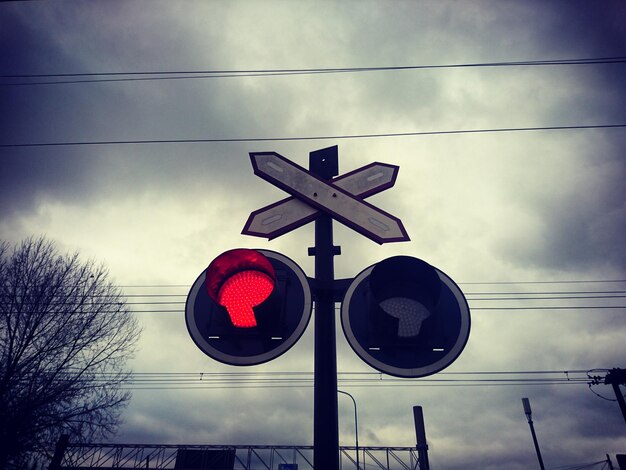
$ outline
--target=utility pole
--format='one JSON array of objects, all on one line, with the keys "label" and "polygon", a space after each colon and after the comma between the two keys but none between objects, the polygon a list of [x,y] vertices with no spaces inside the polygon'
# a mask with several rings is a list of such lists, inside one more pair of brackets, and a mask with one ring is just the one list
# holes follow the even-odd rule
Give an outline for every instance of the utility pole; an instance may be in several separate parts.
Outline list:
[{"label": "utility pole", "polygon": [[626,385],[626,370],[615,368],[610,371],[606,375],[604,383],[608,385],[612,385],[616,398],[625,421],[626,421],[626,403],[623,395],[620,389],[620,385]]},{"label": "utility pole", "polygon": [[[315,247],[309,250],[309,254],[315,256],[315,278],[317,282],[317,290],[315,297],[314,367],[314,464],[316,468],[327,470],[339,470],[339,447],[338,414],[336,345],[334,297],[334,256],[339,254],[339,248],[333,245],[332,217],[322,212],[315,221]],[[313,175],[328,181],[338,174],[338,154],[337,146],[310,152],[309,169]]]},{"label": "utility pole", "polygon": [[534,445],[541,470],[545,470],[544,464],[542,458],[537,439],[532,419],[531,417],[532,413],[529,400],[528,398],[522,398],[523,405],[524,411],[528,420],[529,425]]},{"label": "utility pole", "polygon": [[413,406],[414,421],[415,425],[418,456],[418,459],[420,470],[430,470],[428,456],[428,447],[426,437],[423,415],[423,411],[421,406]]}]

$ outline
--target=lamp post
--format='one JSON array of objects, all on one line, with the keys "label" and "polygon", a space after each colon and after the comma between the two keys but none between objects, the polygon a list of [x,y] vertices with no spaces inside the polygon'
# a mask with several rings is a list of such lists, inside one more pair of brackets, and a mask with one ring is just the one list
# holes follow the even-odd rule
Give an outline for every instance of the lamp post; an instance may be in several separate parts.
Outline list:
[{"label": "lamp post", "polygon": [[356,464],[357,470],[360,470],[359,461],[359,453],[358,432],[358,428],[357,407],[356,402],[353,396],[350,394],[346,392],[339,390],[336,392],[346,395],[350,397],[353,402],[354,406],[355,431],[356,451]]},{"label": "lamp post", "polygon": [[428,447],[425,430],[422,406],[414,406],[413,409],[416,434],[416,445],[418,452],[418,461],[420,470],[430,470],[428,455]]},{"label": "lamp post", "polygon": [[534,445],[537,455],[539,463],[541,470],[545,470],[536,435],[534,428],[533,422],[531,417],[532,413],[529,400],[528,398],[522,398],[522,400],[524,411],[528,420],[529,425]]}]

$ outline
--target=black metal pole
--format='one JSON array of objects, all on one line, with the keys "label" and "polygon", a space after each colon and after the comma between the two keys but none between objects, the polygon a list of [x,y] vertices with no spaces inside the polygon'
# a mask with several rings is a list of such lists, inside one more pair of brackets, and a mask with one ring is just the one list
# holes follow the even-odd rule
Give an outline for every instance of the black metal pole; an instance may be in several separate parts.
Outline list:
[{"label": "black metal pole", "polygon": [[418,461],[420,470],[429,470],[428,450],[423,415],[423,411],[421,406],[414,406],[413,409],[416,434],[416,441],[418,453]]},{"label": "black metal pole", "polygon": [[528,420],[534,445],[537,455],[540,467],[541,470],[545,470],[544,464],[542,458],[537,439],[535,431],[533,422],[531,418],[528,419]]},{"label": "black metal pole", "polygon": [[538,459],[541,470],[545,470],[544,464],[542,458],[537,439],[532,418],[532,412],[529,399],[527,398],[522,398],[523,408],[529,424],[534,445]]},{"label": "black metal pole", "polygon": [[[334,280],[334,254],[332,218],[322,212],[315,221],[315,247],[313,251],[315,258],[315,276],[317,287],[315,294],[315,334],[314,357],[314,465],[317,470],[339,470],[339,446],[337,378],[335,319],[333,286]],[[337,155],[337,147],[310,152],[310,169],[313,174],[324,179],[330,179],[338,174]]]},{"label": "black metal pole", "polygon": [[346,395],[351,399],[354,405],[354,410],[355,432],[355,437],[356,459],[356,466],[357,470],[360,470],[359,457],[359,452],[358,429],[358,424],[357,405],[355,400],[353,396],[347,392],[338,389],[338,393]]}]

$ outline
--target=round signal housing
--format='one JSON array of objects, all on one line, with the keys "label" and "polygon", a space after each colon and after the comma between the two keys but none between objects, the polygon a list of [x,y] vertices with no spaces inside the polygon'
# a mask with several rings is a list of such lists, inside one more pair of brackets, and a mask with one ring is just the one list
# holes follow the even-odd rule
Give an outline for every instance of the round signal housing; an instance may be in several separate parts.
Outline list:
[{"label": "round signal housing", "polygon": [[294,345],[304,332],[311,316],[312,306],[312,297],[307,277],[297,264],[282,254],[267,250],[235,249],[226,252],[214,259],[195,281],[187,298],[185,313],[187,328],[195,344],[208,356],[220,362],[231,365],[254,365],[269,361],[283,354]]},{"label": "round signal housing", "polygon": [[406,256],[395,256],[367,268],[354,278],[347,290],[342,303],[341,316],[342,325],[347,341],[358,356],[375,369],[394,376],[415,378],[434,374],[447,367],[458,358],[468,341],[470,329],[470,310],[462,291],[452,279],[440,270],[419,259]]}]

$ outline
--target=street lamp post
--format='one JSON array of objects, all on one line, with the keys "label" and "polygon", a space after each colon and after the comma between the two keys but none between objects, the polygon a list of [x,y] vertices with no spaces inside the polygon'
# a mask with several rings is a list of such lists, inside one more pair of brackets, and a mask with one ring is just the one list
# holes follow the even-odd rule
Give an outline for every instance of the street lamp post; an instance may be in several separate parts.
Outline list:
[{"label": "street lamp post", "polygon": [[357,470],[360,470],[359,461],[359,453],[358,430],[358,426],[357,407],[356,402],[353,396],[350,394],[346,392],[339,390],[336,392],[346,395],[350,397],[353,402],[354,406],[355,431],[356,451],[356,464]]},{"label": "street lamp post", "polygon": [[529,425],[534,445],[537,455],[539,463],[541,470],[545,470],[544,464],[542,458],[534,428],[533,422],[531,417],[532,413],[529,400],[528,398],[522,398],[523,405],[524,411],[528,420]]}]

